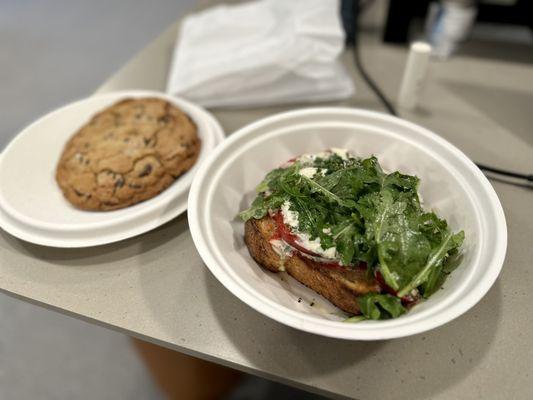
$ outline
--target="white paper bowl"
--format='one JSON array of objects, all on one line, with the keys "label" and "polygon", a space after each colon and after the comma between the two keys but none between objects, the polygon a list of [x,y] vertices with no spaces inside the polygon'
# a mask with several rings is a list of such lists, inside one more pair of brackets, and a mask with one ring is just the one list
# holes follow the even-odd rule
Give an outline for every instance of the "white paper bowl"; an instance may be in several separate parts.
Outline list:
[{"label": "white paper bowl", "polygon": [[[163,224],[186,210],[188,190],[198,167],[224,138],[223,130],[213,117],[203,109],[187,101],[158,92],[146,91],[122,91],[93,96],[62,107],[42,117],[27,127],[7,145],[0,160],[0,226],[13,235],[24,240],[39,244],[57,247],[84,247],[110,243],[140,234]],[[159,195],[133,206],[113,211],[99,212],[83,211],[72,206],[64,197],[55,180],[55,170],[61,153],[67,140],[96,113],[122,99],[156,97],[169,101],[179,107],[195,121],[202,144],[200,154],[196,164]]]},{"label": "white paper bowl", "polygon": [[[415,334],[437,327],[461,315],[480,300],[497,278],[503,263],[507,242],[505,217],[497,195],[480,170],[458,149],[437,135],[419,126],[400,119],[379,113],[362,110],[338,108],[314,108],[283,113],[259,121],[241,129],[216,149],[199,169],[189,195],[189,223],[193,239],[202,258],[211,271],[233,294],[258,311],[280,322],[301,330],[337,338],[367,340],[387,339]],[[445,283],[444,288],[400,318],[386,321],[366,321],[354,324],[342,322],[345,315],[320,296],[285,274],[274,274],[261,269],[250,256],[243,241],[243,223],[235,217],[237,213],[248,206],[255,195],[253,190],[267,172],[296,155],[321,151],[331,147],[347,148],[360,157],[376,155],[386,171],[398,170],[421,177],[420,191],[426,206],[447,219],[452,230],[465,230],[464,256],[462,262]]]}]

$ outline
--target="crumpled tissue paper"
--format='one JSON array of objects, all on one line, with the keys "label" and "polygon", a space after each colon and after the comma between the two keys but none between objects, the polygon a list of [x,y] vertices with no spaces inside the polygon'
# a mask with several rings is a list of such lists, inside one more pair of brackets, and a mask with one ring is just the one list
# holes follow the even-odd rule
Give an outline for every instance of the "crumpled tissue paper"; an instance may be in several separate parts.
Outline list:
[{"label": "crumpled tissue paper", "polygon": [[238,5],[226,5],[218,6],[188,17],[184,20],[179,34],[167,83],[167,92],[190,100],[207,107],[246,107],[276,104],[333,100],[350,97],[354,91],[353,82],[338,59],[344,45],[344,36],[339,13],[338,0],[260,0]]}]

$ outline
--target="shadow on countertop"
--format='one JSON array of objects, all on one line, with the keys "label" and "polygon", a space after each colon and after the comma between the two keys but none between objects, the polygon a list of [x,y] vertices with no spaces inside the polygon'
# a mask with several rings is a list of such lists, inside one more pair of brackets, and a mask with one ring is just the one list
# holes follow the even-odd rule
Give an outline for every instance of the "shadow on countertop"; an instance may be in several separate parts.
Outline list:
[{"label": "shadow on countertop", "polygon": [[[248,309],[247,305],[231,295],[221,284],[210,284],[209,299],[220,324],[229,338],[239,350],[255,367],[305,382],[309,385],[320,384],[332,391],[355,394],[355,397],[387,399],[426,399],[465,379],[484,357],[491,344],[497,328],[497,322],[501,309],[501,290],[498,281],[482,302],[465,315],[435,330],[410,337],[393,340],[368,342],[332,339],[303,332],[284,326]],[[215,280],[206,270],[206,281]]]}]

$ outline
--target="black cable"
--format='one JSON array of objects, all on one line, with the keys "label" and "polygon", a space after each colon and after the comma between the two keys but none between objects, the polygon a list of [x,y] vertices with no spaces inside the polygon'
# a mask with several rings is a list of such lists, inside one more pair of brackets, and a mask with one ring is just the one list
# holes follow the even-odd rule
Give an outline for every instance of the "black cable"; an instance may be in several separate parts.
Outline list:
[{"label": "black cable", "polygon": [[354,59],[355,65],[361,75],[366,83],[380,100],[389,113],[395,116],[399,116],[392,104],[387,98],[375,82],[366,71],[362,64],[361,59],[359,53],[359,47],[357,44],[357,37],[354,43],[353,53],[354,51]]},{"label": "black cable", "polygon": [[[358,28],[355,29],[355,36],[353,43],[354,64],[365,82],[378,98],[384,107],[391,115],[398,116],[399,115],[392,103],[388,99],[381,89],[367,72],[365,69],[360,56],[358,42]],[[529,182],[533,182],[533,174],[526,174],[515,172],[493,167],[478,163],[475,164],[483,171],[504,176],[528,181]],[[356,14],[355,19],[356,27],[358,23]],[[357,11],[362,11],[360,7]]]},{"label": "black cable", "polygon": [[526,180],[530,182],[533,182],[533,174],[525,174],[504,170],[484,165],[485,164],[476,163],[477,166],[482,170],[492,173],[511,177],[515,178],[520,179]]}]

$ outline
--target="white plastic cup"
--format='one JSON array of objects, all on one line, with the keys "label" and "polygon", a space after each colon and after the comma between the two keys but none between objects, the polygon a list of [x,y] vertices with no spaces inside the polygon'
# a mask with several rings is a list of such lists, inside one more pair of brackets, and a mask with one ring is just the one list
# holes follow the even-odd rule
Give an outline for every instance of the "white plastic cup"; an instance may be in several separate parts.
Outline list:
[{"label": "white plastic cup", "polygon": [[426,80],[429,67],[429,63],[432,50],[431,46],[427,43],[418,41],[411,44],[409,54],[400,89],[398,99],[398,103],[399,107],[410,110],[416,108],[419,102]]}]

